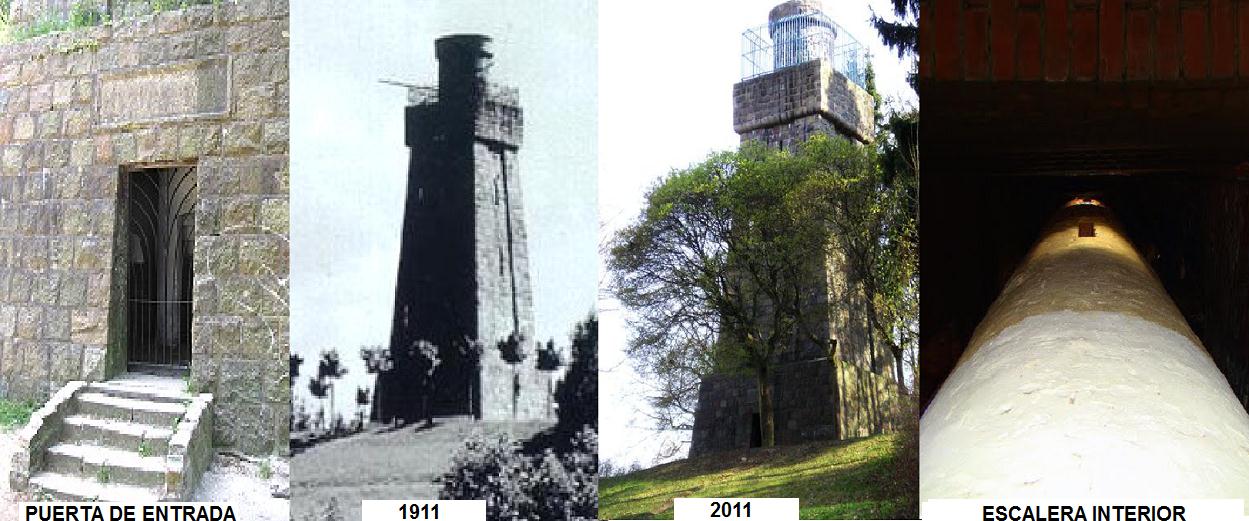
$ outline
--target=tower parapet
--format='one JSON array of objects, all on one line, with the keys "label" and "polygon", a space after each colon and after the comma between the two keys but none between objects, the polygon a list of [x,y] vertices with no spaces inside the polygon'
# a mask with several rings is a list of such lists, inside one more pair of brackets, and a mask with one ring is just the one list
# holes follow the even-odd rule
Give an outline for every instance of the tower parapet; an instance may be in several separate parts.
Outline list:
[{"label": "tower parapet", "polygon": [[784,148],[790,147],[819,132],[838,134],[866,143],[871,141],[875,132],[873,98],[865,89],[867,58],[866,48],[824,14],[817,0],[790,0],[771,9],[768,24],[743,31],[742,80],[733,87],[734,111],[734,129],[744,141],[753,140]]}]

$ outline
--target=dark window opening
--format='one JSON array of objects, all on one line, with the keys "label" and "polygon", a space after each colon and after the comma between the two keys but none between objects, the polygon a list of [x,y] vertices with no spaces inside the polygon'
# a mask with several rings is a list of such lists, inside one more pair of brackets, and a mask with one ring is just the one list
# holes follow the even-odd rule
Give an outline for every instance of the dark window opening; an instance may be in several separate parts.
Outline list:
[{"label": "dark window opening", "polygon": [[1079,226],[1078,237],[1096,237],[1094,223],[1090,222],[1080,222],[1078,226]]},{"label": "dark window opening", "polygon": [[188,167],[137,170],[125,173],[128,271],[126,296],[127,302],[127,358],[130,370],[152,372],[185,370],[191,360],[191,329],[194,274],[195,208],[198,196],[194,169]]}]

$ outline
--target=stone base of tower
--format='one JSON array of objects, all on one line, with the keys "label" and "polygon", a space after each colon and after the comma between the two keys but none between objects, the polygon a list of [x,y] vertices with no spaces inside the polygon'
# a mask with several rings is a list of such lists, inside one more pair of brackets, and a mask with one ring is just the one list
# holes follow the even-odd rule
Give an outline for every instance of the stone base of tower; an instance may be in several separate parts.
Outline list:
[{"label": "stone base of tower", "polygon": [[[772,374],[775,439],[778,446],[824,439],[850,439],[894,430],[898,400],[898,387],[890,378],[844,362],[837,364],[826,358],[782,364]],[[696,456],[715,452],[759,446],[761,439],[758,423],[759,404],[755,377],[746,375],[725,374],[706,377],[701,381],[689,456]]]},{"label": "stone base of tower", "polygon": [[481,363],[481,414],[480,419],[488,421],[529,421],[552,420],[556,419],[554,396],[557,372],[537,370],[530,358],[514,364],[507,362],[496,356],[485,356]]}]

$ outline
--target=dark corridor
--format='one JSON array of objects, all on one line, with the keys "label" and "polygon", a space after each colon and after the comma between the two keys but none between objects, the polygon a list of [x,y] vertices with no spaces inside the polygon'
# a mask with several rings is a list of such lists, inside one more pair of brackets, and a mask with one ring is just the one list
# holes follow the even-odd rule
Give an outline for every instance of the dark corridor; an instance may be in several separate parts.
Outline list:
[{"label": "dark corridor", "polygon": [[128,276],[126,297],[128,314],[127,341],[128,364],[131,371],[147,371],[187,367],[191,359],[191,333],[194,242],[195,236],[195,210],[197,191],[194,169],[189,167],[135,170],[124,174],[128,204],[127,237]]}]

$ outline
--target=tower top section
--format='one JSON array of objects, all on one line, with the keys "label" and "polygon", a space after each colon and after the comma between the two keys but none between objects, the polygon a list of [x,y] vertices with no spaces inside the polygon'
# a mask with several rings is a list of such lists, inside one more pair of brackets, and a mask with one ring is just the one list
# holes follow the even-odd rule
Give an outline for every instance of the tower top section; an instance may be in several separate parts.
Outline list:
[{"label": "tower top section", "polygon": [[741,79],[745,80],[811,61],[824,60],[830,63],[834,69],[861,87],[865,84],[867,54],[865,47],[824,13],[818,0],[791,0],[773,7],[769,13],[767,24],[748,29],[742,33],[742,48]]},{"label": "tower top section", "polygon": [[769,13],[769,22],[776,22],[792,16],[803,14],[817,14],[822,15],[822,3],[818,0],[790,0],[777,5]]},{"label": "tower top section", "polygon": [[439,87],[445,90],[449,84],[472,81],[477,82],[485,82],[493,62],[492,41],[490,37],[479,34],[455,34],[438,38],[435,42],[435,56],[439,63]]},{"label": "tower top section", "polygon": [[771,8],[766,25],[744,31],[742,36],[742,80],[733,86],[734,110],[734,129],[744,140],[759,141],[782,148],[795,147],[815,133],[838,134],[863,142],[871,142],[874,131],[874,99],[865,89],[868,58],[866,48],[825,14],[817,0],[790,0]]}]

